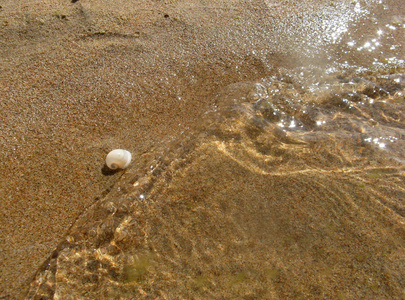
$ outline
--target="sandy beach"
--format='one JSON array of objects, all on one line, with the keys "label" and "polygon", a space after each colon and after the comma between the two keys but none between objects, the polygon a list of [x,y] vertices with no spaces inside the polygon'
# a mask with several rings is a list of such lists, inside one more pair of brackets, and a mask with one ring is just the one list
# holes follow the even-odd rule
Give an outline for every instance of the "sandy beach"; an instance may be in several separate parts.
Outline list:
[{"label": "sandy beach", "polygon": [[[350,51],[329,51],[337,46],[327,36],[342,29],[338,26],[325,28],[321,21],[335,19],[351,25],[363,12],[355,12],[356,3],[343,1],[333,5],[323,1],[220,1],[66,1],[25,1],[2,1],[0,9],[0,150],[2,158],[0,162],[0,299],[23,299],[37,271],[64,238],[79,217],[92,205],[107,195],[123,173],[106,171],[104,164],[105,155],[112,149],[121,148],[131,150],[135,166],[140,157],[175,140],[182,132],[193,129],[206,112],[216,107],[219,93],[228,85],[240,82],[253,82],[277,73],[281,67],[285,69],[312,64],[324,65],[333,60],[368,66],[375,58],[368,52],[356,56]],[[389,1],[389,11],[398,11],[396,21],[402,24],[404,13],[401,1]],[[359,31],[352,32],[351,38],[373,35],[366,26]],[[404,254],[397,251],[389,257],[403,262]],[[404,49],[388,50],[403,58]],[[373,4],[364,3],[360,8],[372,10]],[[404,39],[399,31],[391,35],[398,40]],[[325,185],[333,181],[329,177],[321,179]],[[230,164],[218,158],[213,164]],[[201,150],[201,157],[210,155],[208,150]],[[379,18],[380,11],[375,11],[372,17]],[[197,174],[198,166],[188,171]],[[404,243],[395,237],[392,243]],[[260,186],[262,180],[251,180]],[[347,182],[343,182],[347,189],[351,188]],[[232,165],[226,172],[232,174]]]}]

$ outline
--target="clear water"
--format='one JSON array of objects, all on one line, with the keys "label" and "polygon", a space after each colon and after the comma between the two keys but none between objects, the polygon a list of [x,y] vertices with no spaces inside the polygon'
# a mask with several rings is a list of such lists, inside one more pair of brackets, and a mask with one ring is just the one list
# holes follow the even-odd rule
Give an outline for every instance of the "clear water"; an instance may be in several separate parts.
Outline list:
[{"label": "clear water", "polygon": [[[172,142],[158,146],[139,158],[138,164],[125,172],[109,194],[89,208],[77,221],[64,240],[39,270],[31,286],[28,299],[133,299],[144,298],[227,299],[376,298],[383,299],[404,297],[405,177],[405,80],[403,54],[404,19],[402,15],[386,17],[368,14],[356,1],[357,16],[366,15],[354,23],[344,22],[336,15],[324,24],[326,40],[318,45],[315,37],[309,39],[303,49],[311,49],[306,67],[286,68],[278,67],[272,75],[255,82],[241,82],[224,87],[215,100],[215,104],[193,128],[185,131]],[[322,62],[316,63],[316,55],[322,56]],[[362,26],[370,27],[365,35]],[[300,26],[307,27],[304,17]]]}]

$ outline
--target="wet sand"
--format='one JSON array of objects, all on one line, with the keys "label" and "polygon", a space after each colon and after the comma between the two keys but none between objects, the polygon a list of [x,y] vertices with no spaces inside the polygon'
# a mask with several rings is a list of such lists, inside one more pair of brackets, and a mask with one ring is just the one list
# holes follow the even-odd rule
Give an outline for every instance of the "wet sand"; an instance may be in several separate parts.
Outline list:
[{"label": "wet sand", "polygon": [[[125,148],[132,152],[136,164],[136,157],[148,152],[152,148],[170,141],[183,131],[189,129],[204,113],[215,105],[215,95],[224,87],[235,82],[256,80],[277,72],[279,67],[290,67],[328,58],[322,52],[302,57],[294,43],[299,43],[303,29],[302,16],[317,10],[322,11],[326,4],[315,1],[269,5],[268,1],[206,1],[202,4],[198,1],[137,2],[79,1],[73,4],[68,1],[34,1],[2,2],[0,12],[0,99],[0,139],[2,159],[0,163],[0,204],[2,232],[0,236],[0,298],[22,298],[37,269],[51,253],[78,217],[93,203],[106,195],[123,173],[109,174],[103,171],[104,159],[107,152],[114,148]],[[321,26],[313,23],[313,42],[321,35]],[[340,11],[340,6],[331,10]],[[363,62],[368,63],[366,55]]]},{"label": "wet sand", "polygon": [[[298,99],[283,109],[280,102],[277,107],[284,112],[304,105],[309,115],[320,111],[322,117],[327,116],[325,124],[311,130],[281,130],[274,124],[274,116],[268,116],[269,106],[277,105],[277,97],[267,98],[262,85],[244,83],[232,85],[232,98],[241,104],[222,106],[207,116],[199,129],[179,136],[178,140],[141,156],[137,168],[130,168],[108,195],[96,203],[81,216],[55,251],[42,266],[31,285],[28,299],[112,299],[118,297],[122,299],[236,299],[291,299],[295,298],[350,299],[402,299],[404,227],[404,173],[391,153],[404,160],[404,138],[386,146],[386,151],[360,138],[387,130],[399,137],[404,131],[405,115],[399,104],[404,97],[398,94],[394,99],[379,98],[371,103],[361,103],[360,110],[342,109],[342,103],[327,101],[311,108]],[[293,94],[292,80],[273,80],[267,83],[267,91],[283,86],[278,96]],[[345,94],[341,84],[327,86],[331,95]],[[356,92],[356,98],[364,96],[361,81],[358,86],[347,89]],[[308,89],[300,95],[317,101],[317,97]],[[368,114],[372,114],[378,126],[368,125]],[[253,102],[247,101],[246,95],[254,95]],[[296,81],[295,87],[304,88]],[[359,131],[358,122],[364,127]],[[265,122],[270,117],[273,122]]]}]

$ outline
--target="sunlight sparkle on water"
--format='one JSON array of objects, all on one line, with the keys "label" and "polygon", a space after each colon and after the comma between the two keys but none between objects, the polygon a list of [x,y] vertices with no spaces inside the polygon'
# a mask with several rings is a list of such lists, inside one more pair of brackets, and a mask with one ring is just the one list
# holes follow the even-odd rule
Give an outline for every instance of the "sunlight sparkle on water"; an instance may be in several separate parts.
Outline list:
[{"label": "sunlight sparkle on water", "polygon": [[364,142],[376,144],[379,148],[384,149],[386,146],[388,141],[389,142],[393,143],[395,142],[399,139],[398,138],[394,136],[389,136],[387,137],[381,137],[373,138],[371,137],[364,139]]},{"label": "sunlight sparkle on water", "polygon": [[289,128],[295,128],[296,126],[296,124],[294,120],[292,120],[289,126]]}]

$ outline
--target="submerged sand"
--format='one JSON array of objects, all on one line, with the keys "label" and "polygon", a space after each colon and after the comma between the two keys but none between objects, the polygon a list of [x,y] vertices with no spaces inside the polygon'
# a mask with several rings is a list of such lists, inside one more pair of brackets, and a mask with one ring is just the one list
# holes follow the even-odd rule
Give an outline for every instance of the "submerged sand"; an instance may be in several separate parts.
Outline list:
[{"label": "submerged sand", "polygon": [[[2,159],[0,163],[0,223],[2,230],[0,237],[0,298],[23,298],[37,270],[67,234],[70,228],[85,210],[108,193],[123,174],[104,172],[104,157],[111,148],[124,148],[131,151],[135,159],[174,139],[183,131],[192,129],[206,111],[217,105],[216,95],[227,85],[243,81],[253,81],[278,73],[278,69],[338,60],[368,66],[374,60],[371,53],[354,54],[349,51],[329,51],[328,34],[338,31],[338,27],[323,28],[323,22],[337,16],[349,23],[355,20],[355,3],[342,1],[333,5],[317,1],[293,2],[248,1],[87,1],[80,0],[73,3],[66,1],[3,1],[0,10],[0,66],[1,70],[0,81],[0,139]],[[245,183],[263,186],[281,197],[290,185],[279,177],[264,180],[247,173],[239,175],[250,179]],[[218,157],[209,164],[225,165],[223,182],[218,178],[212,178],[212,182],[224,186],[232,176],[232,162],[208,152],[209,147],[197,155]],[[265,276],[279,278],[281,265],[288,257],[280,256],[280,260],[264,267]],[[392,225],[383,217],[383,227],[377,229],[377,242],[385,243],[384,235]],[[335,184],[343,185],[348,197],[357,197],[349,177]],[[305,176],[292,179],[314,195],[318,187],[305,183]],[[289,239],[280,243],[280,249],[295,248],[293,240],[300,239],[291,232]],[[391,261],[403,261],[403,252],[395,250],[384,255]],[[396,22],[402,22],[401,3],[389,2],[390,9],[398,12]],[[291,203],[275,208],[289,220],[287,207],[297,202],[291,197]],[[349,234],[341,237],[348,243],[361,245],[365,243]],[[203,289],[211,281],[202,273],[196,289]],[[333,185],[329,176],[319,175],[318,185]],[[367,25],[352,36],[372,36]],[[248,276],[242,269],[227,279],[239,281],[238,276]],[[395,233],[390,240],[391,244],[404,244]],[[344,251],[343,241],[333,247],[335,252]],[[198,167],[188,170],[190,178],[195,178]],[[404,49],[398,48],[391,51],[402,58]],[[360,225],[364,220],[356,217],[349,221]],[[391,282],[399,283],[401,277],[395,273]],[[315,200],[310,196],[301,200],[305,204]],[[331,225],[332,237],[341,233]],[[326,249],[310,250],[323,255]],[[263,253],[263,261],[268,261],[268,253]],[[341,270],[339,276],[346,277],[346,270]],[[344,215],[347,211],[338,209],[338,215]],[[358,257],[360,264],[369,257]],[[308,215],[304,205],[299,211]],[[399,289],[395,286],[393,292],[397,297]],[[314,286],[315,292],[323,290],[318,286]],[[330,207],[326,207],[324,213],[330,213]],[[404,269],[400,263],[396,272]],[[402,181],[400,173],[395,180]],[[378,10],[373,17],[380,17]],[[265,215],[266,220],[275,216]],[[252,248],[260,253],[260,247]],[[346,280],[354,280],[351,274]]]},{"label": "submerged sand", "polygon": [[[330,299],[399,299],[403,297],[404,219],[404,171],[393,158],[377,146],[362,140],[362,136],[376,133],[363,115],[372,114],[379,123],[378,129],[403,132],[404,113],[398,111],[400,97],[385,101],[380,98],[372,103],[358,105],[359,111],[339,109],[338,103],[324,102],[312,108],[297,101],[291,103],[294,107],[305,106],[309,116],[317,111],[328,117],[325,125],[311,130],[281,130],[268,120],[275,117],[267,114],[269,107],[281,108],[281,103],[257,93],[258,84],[245,84],[232,86],[233,98],[243,101],[209,114],[200,128],[182,135],[172,143],[143,156],[137,167],[128,170],[107,197],[98,201],[81,216],[39,271],[31,286],[28,299],[134,299],[259,299],[325,298]],[[284,96],[293,88],[275,79],[266,85],[267,91],[284,84]],[[388,148],[403,159],[404,140]],[[255,102],[248,102],[245,95],[254,95]],[[360,131],[357,126],[360,122],[363,127]],[[301,96],[312,93],[307,90]]]}]

